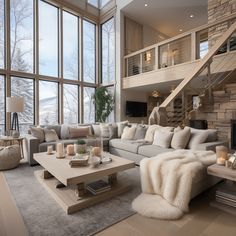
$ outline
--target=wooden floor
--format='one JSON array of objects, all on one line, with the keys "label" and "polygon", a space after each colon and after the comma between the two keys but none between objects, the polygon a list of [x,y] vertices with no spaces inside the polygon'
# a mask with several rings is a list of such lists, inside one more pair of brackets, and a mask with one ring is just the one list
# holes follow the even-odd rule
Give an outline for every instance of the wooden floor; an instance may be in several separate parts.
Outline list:
[{"label": "wooden floor", "polygon": [[[98,233],[97,236],[170,236],[198,236],[196,235],[205,236],[236,236],[236,216],[223,212],[215,208],[209,206],[210,197],[213,193],[206,192],[192,201],[190,207],[191,211],[178,221],[163,221],[147,218],[136,214]],[[3,174],[0,171],[0,236],[24,236],[28,235],[25,226],[9,190]]]},{"label": "wooden floor", "polygon": [[21,216],[12,197],[9,189],[4,176],[1,171],[0,173],[0,235],[3,236],[27,236],[28,234],[27,230],[25,226]]}]

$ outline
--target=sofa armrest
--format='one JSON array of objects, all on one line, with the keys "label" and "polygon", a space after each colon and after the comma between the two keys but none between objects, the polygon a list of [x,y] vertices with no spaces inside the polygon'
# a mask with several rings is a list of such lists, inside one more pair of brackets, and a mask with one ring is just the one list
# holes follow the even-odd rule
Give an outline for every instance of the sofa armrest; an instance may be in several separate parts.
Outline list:
[{"label": "sofa armrest", "polygon": [[216,146],[222,145],[228,147],[229,147],[229,145],[228,141],[216,141],[214,142],[210,142],[199,144],[198,145],[197,151],[198,150],[211,150],[215,152],[216,150]]},{"label": "sofa armrest", "polygon": [[25,144],[27,145],[25,145],[27,156],[28,161],[30,166],[37,164],[38,164],[33,158],[33,154],[39,152],[39,143],[40,145],[39,139],[38,139],[31,135],[27,135],[23,136],[25,137]]}]

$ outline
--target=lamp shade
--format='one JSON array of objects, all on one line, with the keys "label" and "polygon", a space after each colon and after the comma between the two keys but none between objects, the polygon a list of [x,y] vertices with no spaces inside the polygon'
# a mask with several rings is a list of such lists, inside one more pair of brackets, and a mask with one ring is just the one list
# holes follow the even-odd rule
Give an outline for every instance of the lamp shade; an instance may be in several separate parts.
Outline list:
[{"label": "lamp shade", "polygon": [[23,112],[24,110],[24,98],[22,97],[7,97],[6,100],[6,111],[9,112]]}]

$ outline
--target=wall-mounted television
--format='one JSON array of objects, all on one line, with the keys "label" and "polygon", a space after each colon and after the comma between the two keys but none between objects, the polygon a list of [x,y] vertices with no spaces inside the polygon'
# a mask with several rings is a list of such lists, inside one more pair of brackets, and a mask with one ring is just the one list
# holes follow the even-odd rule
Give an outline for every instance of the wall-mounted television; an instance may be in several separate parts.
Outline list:
[{"label": "wall-mounted television", "polygon": [[126,101],[126,116],[131,117],[146,117],[147,115],[147,103],[143,102],[130,101]]}]

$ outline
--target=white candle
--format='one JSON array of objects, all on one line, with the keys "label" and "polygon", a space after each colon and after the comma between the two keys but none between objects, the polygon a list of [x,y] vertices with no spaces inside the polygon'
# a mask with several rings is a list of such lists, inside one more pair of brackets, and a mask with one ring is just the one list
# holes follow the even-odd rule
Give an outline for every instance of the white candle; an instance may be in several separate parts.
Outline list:
[{"label": "white candle", "polygon": [[67,154],[70,155],[74,155],[74,145],[67,145]]},{"label": "white candle", "polygon": [[47,153],[50,154],[53,152],[53,145],[52,147],[51,145],[47,147]]},{"label": "white candle", "polygon": [[63,144],[62,143],[58,143],[57,146],[57,156],[59,157],[63,157]]}]

